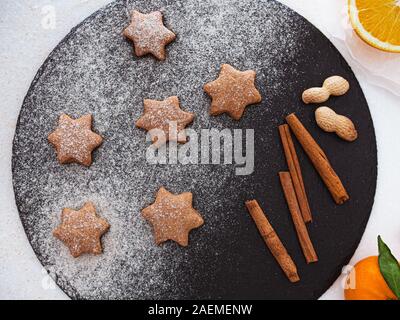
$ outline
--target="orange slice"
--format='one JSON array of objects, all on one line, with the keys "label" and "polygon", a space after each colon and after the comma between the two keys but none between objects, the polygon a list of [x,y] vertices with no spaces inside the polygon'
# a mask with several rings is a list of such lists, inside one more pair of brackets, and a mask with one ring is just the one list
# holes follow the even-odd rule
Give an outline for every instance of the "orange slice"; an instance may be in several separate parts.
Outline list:
[{"label": "orange slice", "polygon": [[354,29],[359,36],[367,43],[374,47],[385,51],[394,52],[400,52],[400,0],[348,0],[349,12],[351,22]]}]

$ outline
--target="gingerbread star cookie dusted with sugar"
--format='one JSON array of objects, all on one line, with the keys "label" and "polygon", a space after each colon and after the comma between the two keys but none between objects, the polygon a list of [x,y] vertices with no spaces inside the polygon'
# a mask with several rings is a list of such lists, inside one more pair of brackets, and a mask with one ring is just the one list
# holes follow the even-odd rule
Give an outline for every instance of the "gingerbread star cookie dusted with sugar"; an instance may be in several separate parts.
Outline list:
[{"label": "gingerbread star cookie dusted with sugar", "polygon": [[204,90],[212,99],[210,111],[210,115],[218,115],[224,113],[229,114],[233,119],[238,120],[242,117],[246,106],[261,102],[261,96],[255,85],[255,80],[256,74],[254,70],[240,71],[227,64],[223,64],[218,78],[214,81],[208,83],[204,85]]},{"label": "gingerbread star cookie dusted with sugar", "polygon": [[200,214],[192,207],[192,193],[188,192],[176,195],[169,192],[162,186],[157,193],[155,202],[142,210],[143,217],[152,225],[156,244],[160,244],[168,240],[172,240],[183,246],[187,246],[189,233],[192,229],[197,228],[203,225],[204,221]]},{"label": "gingerbread star cookie dusted with sugar", "polygon": [[77,257],[85,253],[96,254],[102,253],[101,236],[106,232],[107,232],[110,226],[106,220],[97,215],[94,205],[90,202],[86,202],[82,208],[77,211],[67,208],[63,208],[61,218],[62,222],[53,232],[54,236],[65,243],[68,247],[72,256]]},{"label": "gingerbread star cookie dusted with sugar", "polygon": [[136,122],[137,127],[149,131],[153,143],[159,146],[163,144],[167,141],[176,141],[180,143],[185,143],[187,140],[185,129],[185,127],[193,121],[194,117],[193,113],[183,111],[180,107],[178,96],[172,96],[162,101],[146,99],[144,101],[144,112],[140,118]]},{"label": "gingerbread star cookie dusted with sugar", "polygon": [[164,26],[162,12],[157,11],[147,14],[140,13],[139,11],[134,10],[131,14],[131,23],[123,30],[123,35],[132,41],[133,41],[135,53],[139,57],[150,53],[158,59],[161,60],[165,60],[166,56],[165,50],[165,46],[172,42],[176,38],[175,34]]},{"label": "gingerbread star cookie dusted with sugar", "polygon": [[77,119],[73,119],[66,114],[62,114],[59,119],[57,128],[48,137],[48,141],[55,147],[58,160],[61,164],[71,163],[75,162],[86,166],[90,166],[92,162],[92,151],[102,144],[103,139],[101,136],[92,131],[92,116],[89,114],[83,116]]}]

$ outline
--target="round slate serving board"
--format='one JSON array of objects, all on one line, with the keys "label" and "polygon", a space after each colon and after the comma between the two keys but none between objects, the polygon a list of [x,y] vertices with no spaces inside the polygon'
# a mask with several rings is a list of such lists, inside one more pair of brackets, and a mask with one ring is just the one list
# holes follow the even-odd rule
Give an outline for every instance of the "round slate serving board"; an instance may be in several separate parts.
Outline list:
[{"label": "round slate serving board", "polygon": [[[95,298],[172,299],[185,298],[314,299],[319,297],[336,279],[358,245],[369,217],[374,197],[377,172],[377,155],[373,125],[365,98],[353,73],[339,53],[319,31],[299,15],[275,1],[208,0],[207,1],[117,1],[98,11],[72,30],[50,55],[37,74],[23,103],[15,135],[12,164],[16,201],[25,231],[40,261],[62,289],[72,298]],[[142,112],[144,98],[161,100],[178,94],[183,109],[197,114],[191,127],[200,133],[201,128],[255,129],[255,168],[251,175],[235,176],[235,165],[153,165],[146,162],[145,132],[134,127],[134,121]],[[314,218],[309,231],[320,261],[309,266],[305,263],[279,183],[278,171],[287,169],[277,129],[290,112],[295,112],[326,152],[352,198],[342,206],[336,205],[298,143],[297,147]],[[189,245],[185,249],[170,241],[159,247],[154,244],[151,228],[140,215],[140,209],[151,203],[160,185],[174,192],[193,191],[195,208],[204,216],[205,225],[191,232]],[[211,118],[208,113],[210,98],[201,90],[204,84],[216,78],[222,63],[228,63],[241,70],[252,69],[257,72],[256,84],[264,98],[261,104],[248,107],[241,121],[235,121],[225,115]],[[74,259],[63,244],[52,236],[52,231],[60,221],[62,207],[80,208],[88,199],[94,202],[100,215],[110,221],[111,229],[103,238],[104,254],[96,256],[87,255]],[[92,167],[58,164],[53,149],[47,141],[47,135],[55,128],[59,115],[64,112],[75,117],[91,112],[94,117],[94,130],[104,136],[104,143],[95,153]],[[299,99],[304,88],[320,85],[327,76],[340,74],[350,81],[351,89],[345,96],[330,99],[326,104],[354,120],[360,136],[353,144],[319,130],[313,118],[315,106],[305,105]],[[168,59],[161,63],[150,56],[138,58],[133,55],[132,44],[122,37],[121,32],[128,22],[127,11],[134,8],[144,12],[162,10],[167,26],[177,34],[177,40],[168,46]],[[258,200],[297,265],[301,280],[297,285],[289,283],[266,247],[244,205],[244,201],[253,198]]]}]

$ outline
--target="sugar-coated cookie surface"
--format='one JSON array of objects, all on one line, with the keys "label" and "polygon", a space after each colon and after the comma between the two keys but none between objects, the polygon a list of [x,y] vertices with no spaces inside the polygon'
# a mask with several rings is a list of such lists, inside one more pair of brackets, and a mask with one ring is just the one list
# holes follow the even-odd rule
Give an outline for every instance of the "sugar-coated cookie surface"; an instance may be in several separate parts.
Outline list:
[{"label": "sugar-coated cookie surface", "polygon": [[106,232],[107,232],[110,226],[107,221],[96,214],[96,210],[93,203],[87,201],[80,210],[76,211],[69,208],[64,208],[62,211],[61,220],[61,224],[53,231],[53,235],[64,243],[69,249],[72,256],[77,257],[85,253],[96,254],[102,253],[101,236]]},{"label": "sugar-coated cookie surface", "polygon": [[71,163],[75,162],[86,166],[90,166],[92,162],[92,151],[102,144],[103,138],[99,135],[92,131],[92,115],[90,114],[85,115],[77,119],[73,119],[66,114],[62,114],[59,118],[58,126],[48,137],[48,141],[53,145],[56,150],[58,161],[62,164]]},{"label": "sugar-coated cookie surface", "polygon": [[131,14],[131,23],[124,29],[123,34],[134,43],[135,54],[139,57],[150,53],[158,59],[164,61],[166,57],[165,46],[171,42],[176,38],[175,34],[164,26],[162,13],[159,11],[155,11],[148,14],[144,14],[134,9]]},{"label": "sugar-coated cookie surface", "polygon": [[212,100],[210,111],[210,115],[218,115],[224,113],[228,113],[234,120],[239,120],[242,116],[246,107],[249,105],[261,102],[261,96],[255,85],[256,72],[252,70],[242,71],[237,70],[228,64],[223,64],[218,78],[214,81],[208,83],[204,85],[204,91],[211,96]]},{"label": "sugar-coated cookie surface", "polygon": [[156,244],[160,244],[168,240],[172,240],[178,243],[182,246],[187,246],[188,242],[189,232],[193,229],[197,228],[203,225],[204,221],[200,214],[193,208],[192,203],[193,194],[189,192],[186,192],[176,195],[161,187],[157,193],[154,203],[142,210],[143,217],[152,225]]},{"label": "sugar-coated cookie surface", "polygon": [[[146,99],[144,101],[144,111],[140,118],[136,122],[137,127],[150,131],[151,138],[153,143],[157,143],[157,145],[163,145],[167,140],[176,141],[181,143],[185,143],[187,139],[185,131],[185,127],[193,121],[194,117],[193,113],[183,111],[180,107],[178,96],[173,96],[161,101]],[[156,131],[151,131],[154,129],[162,130],[163,137],[158,136]],[[171,128],[176,132],[171,132]]]}]

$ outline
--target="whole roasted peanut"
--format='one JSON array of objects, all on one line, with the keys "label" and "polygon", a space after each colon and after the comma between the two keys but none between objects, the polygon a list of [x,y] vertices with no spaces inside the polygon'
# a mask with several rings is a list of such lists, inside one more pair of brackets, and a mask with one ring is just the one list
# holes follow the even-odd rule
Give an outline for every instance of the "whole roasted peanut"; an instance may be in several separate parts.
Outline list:
[{"label": "whole roasted peanut", "polygon": [[331,76],[324,81],[322,87],[316,87],[308,89],[303,92],[302,97],[303,102],[307,104],[312,103],[321,103],[327,101],[331,95],[336,96],[344,95],[348,91],[350,87],[349,82],[341,76]]},{"label": "whole roasted peanut", "polygon": [[358,138],[358,134],[352,121],[348,118],[342,115],[338,115],[331,108],[324,106],[316,109],[315,114],[316,121],[319,127],[323,130],[327,132],[334,132],[341,138],[347,141],[353,141]]}]

